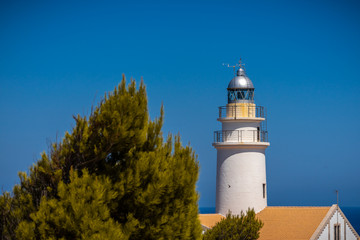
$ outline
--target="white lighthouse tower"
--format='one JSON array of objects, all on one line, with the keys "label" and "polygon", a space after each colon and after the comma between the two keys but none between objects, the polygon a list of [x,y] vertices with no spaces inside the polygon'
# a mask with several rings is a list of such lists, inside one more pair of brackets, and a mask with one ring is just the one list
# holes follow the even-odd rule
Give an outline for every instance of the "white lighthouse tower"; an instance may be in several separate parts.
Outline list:
[{"label": "white lighthouse tower", "polygon": [[219,116],[218,121],[222,122],[222,131],[214,131],[214,141],[213,145],[217,150],[217,168],[216,191],[216,212],[226,216],[229,210],[233,214],[238,214],[242,211],[246,212],[249,207],[254,209],[256,213],[262,210],[267,206],[266,179],[265,149],[270,145],[267,139],[266,120],[266,112],[264,107],[256,106],[254,100],[254,88],[253,84],[246,74],[245,69],[241,62],[233,68],[238,67],[237,74],[230,82],[227,89],[228,97],[228,101],[227,105],[219,108]]}]

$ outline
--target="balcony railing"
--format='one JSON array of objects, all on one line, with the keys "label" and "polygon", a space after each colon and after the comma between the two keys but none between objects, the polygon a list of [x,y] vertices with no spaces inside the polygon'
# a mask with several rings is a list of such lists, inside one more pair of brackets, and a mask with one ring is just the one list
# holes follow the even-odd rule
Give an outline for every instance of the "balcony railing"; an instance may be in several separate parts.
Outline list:
[{"label": "balcony railing", "polygon": [[231,143],[241,143],[262,142],[268,142],[268,132],[266,131],[250,130],[225,130],[221,131],[215,131],[214,134],[214,143],[228,142]]},{"label": "balcony railing", "polygon": [[242,105],[238,104],[240,105],[230,106],[223,106],[219,107],[219,118],[228,119],[252,118],[266,118],[266,109],[262,106],[256,106]]}]

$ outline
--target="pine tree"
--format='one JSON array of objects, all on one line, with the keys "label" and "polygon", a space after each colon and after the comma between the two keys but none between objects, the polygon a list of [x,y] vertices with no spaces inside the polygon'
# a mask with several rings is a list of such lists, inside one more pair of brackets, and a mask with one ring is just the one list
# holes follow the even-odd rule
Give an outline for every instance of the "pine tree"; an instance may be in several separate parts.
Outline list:
[{"label": "pine tree", "polygon": [[[117,193],[111,189],[112,185],[108,177],[100,176],[90,176],[86,168],[80,178],[76,171],[70,171],[70,183],[66,184],[60,181],[58,188],[58,198],[53,198],[49,199],[45,197],[41,201],[39,210],[29,215],[32,221],[22,221],[19,225],[17,231],[16,230],[18,239],[32,239],[36,238],[45,239],[124,239],[128,237],[123,233],[122,226],[111,218],[108,206],[111,201],[116,198]],[[37,232],[32,231],[36,228]]]},{"label": "pine tree", "polygon": [[203,240],[255,240],[259,238],[259,232],[263,225],[262,221],[256,218],[255,211],[252,209],[248,209],[245,215],[242,211],[240,215],[232,215],[230,211],[226,217],[219,222],[211,229],[206,231],[203,236]]},{"label": "pine tree", "polygon": [[[163,121],[163,111],[161,107],[160,117],[151,122],[149,118],[146,91],[142,81],[138,89],[134,80],[127,87],[125,77],[114,91],[105,95],[104,99],[94,109],[89,117],[78,116],[74,117],[76,123],[71,132],[67,132],[61,142],[53,144],[49,154],[43,153],[38,162],[30,168],[29,175],[20,172],[20,185],[15,186],[12,194],[5,193],[0,198],[0,207],[3,226],[0,231],[4,239],[20,239],[27,235],[29,239],[45,239],[50,238],[81,239],[80,233],[75,231],[70,231],[69,235],[62,235],[64,231],[60,223],[74,221],[74,218],[87,219],[89,227],[94,225],[91,221],[107,222],[109,229],[119,225],[119,236],[135,239],[200,239],[201,229],[197,216],[198,212],[198,196],[195,188],[199,167],[194,151],[189,146],[183,147],[179,136],[172,137],[170,134],[164,142],[161,130]],[[95,211],[87,213],[77,212],[72,204],[78,195],[87,200],[89,207],[108,209],[110,215],[102,216]],[[90,198],[84,193],[82,184],[86,184],[94,196]],[[96,186],[103,181],[111,183],[100,191]],[[92,229],[86,231],[80,227],[80,232],[91,239]],[[9,213],[9,209],[16,210],[23,208],[18,214]],[[111,196],[104,199],[99,195],[101,191]],[[62,214],[58,213],[53,216],[57,209],[62,209]],[[29,234],[30,229],[35,230],[33,236]],[[103,234],[108,232],[104,225]],[[104,240],[110,236],[103,235]]]}]

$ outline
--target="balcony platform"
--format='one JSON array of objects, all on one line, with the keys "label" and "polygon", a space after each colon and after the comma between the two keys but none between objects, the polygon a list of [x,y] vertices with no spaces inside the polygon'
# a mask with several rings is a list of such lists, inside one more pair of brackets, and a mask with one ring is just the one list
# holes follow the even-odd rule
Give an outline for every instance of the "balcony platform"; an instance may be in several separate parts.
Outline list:
[{"label": "balcony platform", "polygon": [[260,122],[265,121],[265,118],[259,117],[236,117],[238,118],[232,117],[220,117],[222,118],[218,118],[217,121],[222,122]]},{"label": "balcony platform", "polygon": [[255,148],[260,149],[258,148],[264,149],[262,148],[266,148],[271,145],[270,144],[269,142],[218,142],[211,144],[216,148],[238,148],[236,149],[243,148],[247,148],[245,149],[251,148]]},{"label": "balcony platform", "polygon": [[264,107],[260,106],[255,106],[255,104],[246,104],[242,103],[244,104],[238,104],[223,106],[219,107],[219,113],[218,118],[217,120],[221,122],[228,121],[237,121],[237,122],[241,121],[245,122],[252,121],[258,122],[265,121],[266,117],[266,110]]}]

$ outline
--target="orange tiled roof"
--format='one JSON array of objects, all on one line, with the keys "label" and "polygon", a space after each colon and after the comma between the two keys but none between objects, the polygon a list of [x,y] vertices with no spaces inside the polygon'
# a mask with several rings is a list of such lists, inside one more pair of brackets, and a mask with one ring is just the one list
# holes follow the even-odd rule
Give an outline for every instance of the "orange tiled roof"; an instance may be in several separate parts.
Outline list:
[{"label": "orange tiled roof", "polygon": [[267,207],[256,215],[256,216],[264,222],[264,226],[260,231],[260,236],[259,240],[286,239],[310,239],[313,234],[324,218],[330,209],[330,207]]},{"label": "orange tiled roof", "polygon": [[[294,240],[310,239],[330,209],[330,207],[266,207],[265,209],[255,215],[265,224],[260,231],[260,236],[259,240],[295,239]],[[211,228],[225,216],[218,214],[199,214],[199,218],[202,225]]]},{"label": "orange tiled roof", "polygon": [[222,219],[224,218],[224,216],[220,214],[199,214],[200,223],[204,226],[208,228],[211,228],[218,222]]}]

